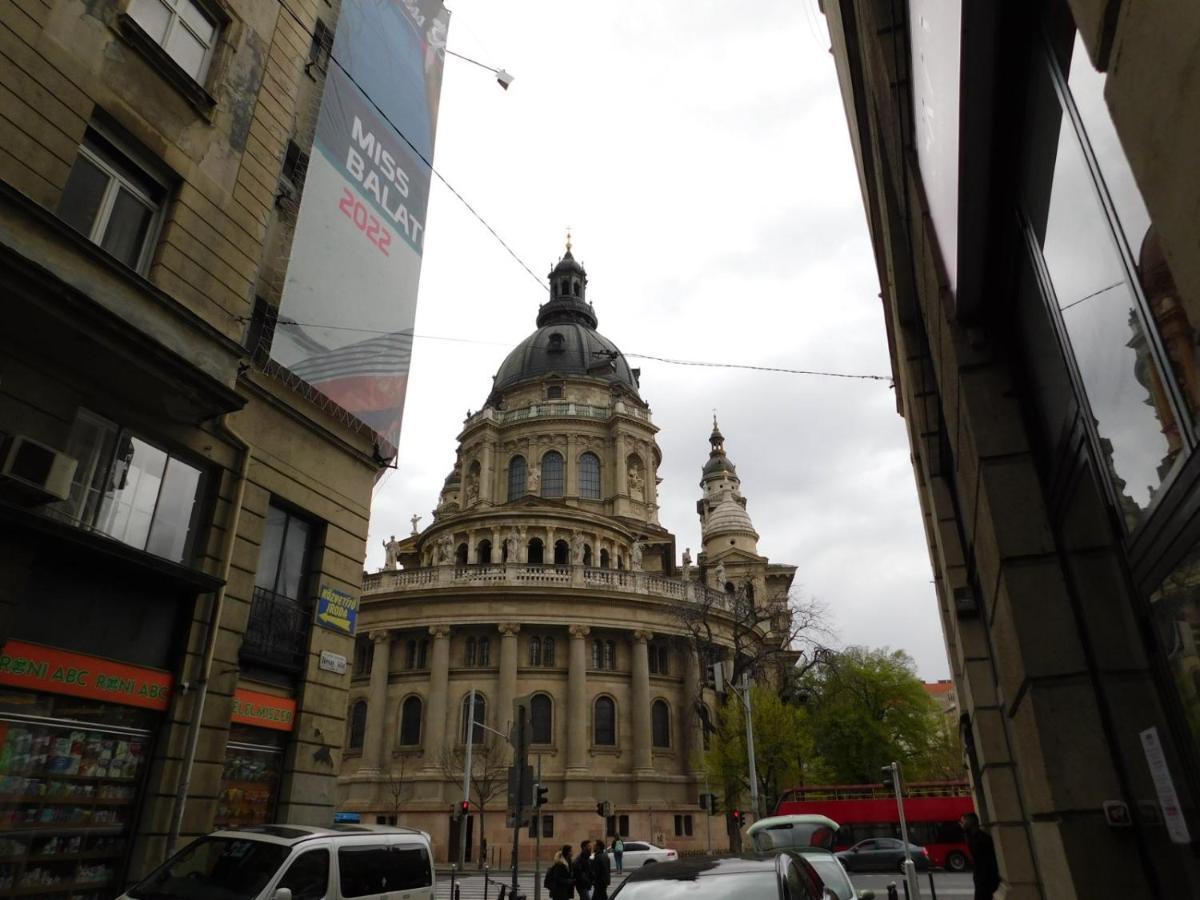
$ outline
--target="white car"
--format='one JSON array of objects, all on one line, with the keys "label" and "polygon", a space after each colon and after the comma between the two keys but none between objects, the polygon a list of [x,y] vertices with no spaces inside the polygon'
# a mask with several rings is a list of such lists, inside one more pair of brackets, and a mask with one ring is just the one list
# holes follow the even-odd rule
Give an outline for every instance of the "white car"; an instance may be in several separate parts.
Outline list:
[{"label": "white car", "polygon": [[[627,840],[623,842],[622,869],[629,869],[659,862],[673,861],[679,858],[676,850],[658,847],[647,842]],[[612,870],[616,870],[615,859],[612,859]],[[611,857],[613,851],[609,848],[608,852]]]},{"label": "white car", "polygon": [[120,900],[350,900],[434,900],[435,883],[429,834],[413,829],[347,825],[331,829],[288,825],[271,825],[218,832],[195,840],[136,885],[130,887]]}]

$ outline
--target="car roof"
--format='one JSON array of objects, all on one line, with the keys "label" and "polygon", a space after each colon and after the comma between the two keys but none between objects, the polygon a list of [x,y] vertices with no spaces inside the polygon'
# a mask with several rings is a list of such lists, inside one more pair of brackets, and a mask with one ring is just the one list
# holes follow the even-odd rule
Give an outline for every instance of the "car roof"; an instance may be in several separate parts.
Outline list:
[{"label": "car roof", "polygon": [[308,840],[319,838],[333,838],[370,835],[397,835],[420,836],[429,841],[429,835],[419,829],[400,826],[336,825],[328,827],[282,824],[272,824],[219,830],[209,836],[236,839],[249,839],[289,846]]},{"label": "car roof", "polygon": [[836,830],[841,827],[836,821],[826,816],[818,814],[790,814],[785,815],[769,817],[758,820],[750,825],[747,833],[752,833],[759,830],[787,825],[806,824],[823,825]]},{"label": "car roof", "polygon": [[768,870],[773,870],[776,864],[774,857],[751,854],[727,857],[707,856],[697,856],[638,868],[625,879],[629,882],[655,880],[691,880],[698,877]]}]

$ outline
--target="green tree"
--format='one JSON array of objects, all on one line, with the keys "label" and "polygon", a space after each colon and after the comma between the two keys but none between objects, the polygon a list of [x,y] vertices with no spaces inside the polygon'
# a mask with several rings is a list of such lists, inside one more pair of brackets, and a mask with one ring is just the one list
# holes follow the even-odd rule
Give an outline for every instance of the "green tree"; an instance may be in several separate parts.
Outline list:
[{"label": "green tree", "polygon": [[961,774],[961,765],[954,771],[952,737],[944,717],[915,674],[915,663],[904,651],[853,647],[829,656],[824,665],[809,670],[793,688],[793,693],[807,705],[814,748],[834,783],[872,783],[878,780],[881,768],[894,760],[901,762],[906,778],[913,780],[954,777]]}]

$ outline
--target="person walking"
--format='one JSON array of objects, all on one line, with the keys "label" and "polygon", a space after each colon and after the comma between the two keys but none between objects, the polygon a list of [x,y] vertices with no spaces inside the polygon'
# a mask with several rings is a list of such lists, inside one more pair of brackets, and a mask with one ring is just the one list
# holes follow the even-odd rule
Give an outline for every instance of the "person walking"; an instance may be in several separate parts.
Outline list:
[{"label": "person walking", "polygon": [[579,900],[591,900],[592,889],[594,884],[592,869],[591,852],[590,854],[591,843],[588,839],[580,842],[580,851],[572,865],[572,875]]},{"label": "person walking", "polygon": [[620,836],[617,836],[612,843],[612,849],[617,871],[623,873],[623,867],[622,863],[624,848],[623,842]]},{"label": "person walking", "polygon": [[611,871],[610,864],[603,839],[599,839],[594,843],[593,858],[593,871],[594,889],[591,900],[608,900],[608,888],[611,882]]},{"label": "person walking", "polygon": [[978,817],[975,813],[966,813],[960,819],[960,824],[966,835],[968,847],[972,856],[974,891],[974,900],[992,900],[994,894],[1001,882],[993,840],[988,833],[981,829]]},{"label": "person walking", "polygon": [[575,883],[572,876],[571,847],[569,844],[563,846],[555,855],[553,862],[546,874],[543,885],[549,892],[550,900],[572,900],[573,896]]}]

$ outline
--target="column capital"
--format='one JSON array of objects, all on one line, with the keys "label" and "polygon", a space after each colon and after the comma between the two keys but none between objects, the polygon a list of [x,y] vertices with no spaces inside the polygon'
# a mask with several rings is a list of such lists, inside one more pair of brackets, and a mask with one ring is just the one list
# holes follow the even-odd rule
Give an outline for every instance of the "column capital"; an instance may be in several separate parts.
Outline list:
[{"label": "column capital", "polygon": [[369,634],[370,639],[376,644],[383,643],[390,641],[392,637],[392,629],[376,629],[370,631]]},{"label": "column capital", "polygon": [[653,633],[649,631],[641,629],[632,631],[632,638],[637,643],[647,643],[653,638]]},{"label": "column capital", "polygon": [[428,630],[430,635],[431,635],[435,638],[447,638],[450,634],[451,629],[449,625],[440,624],[430,626]]},{"label": "column capital", "polygon": [[579,624],[574,624],[569,626],[569,632],[572,638],[582,640],[590,634],[590,626]]},{"label": "column capital", "polygon": [[515,636],[521,629],[521,625],[518,623],[500,623],[497,627],[500,634],[504,636]]}]

